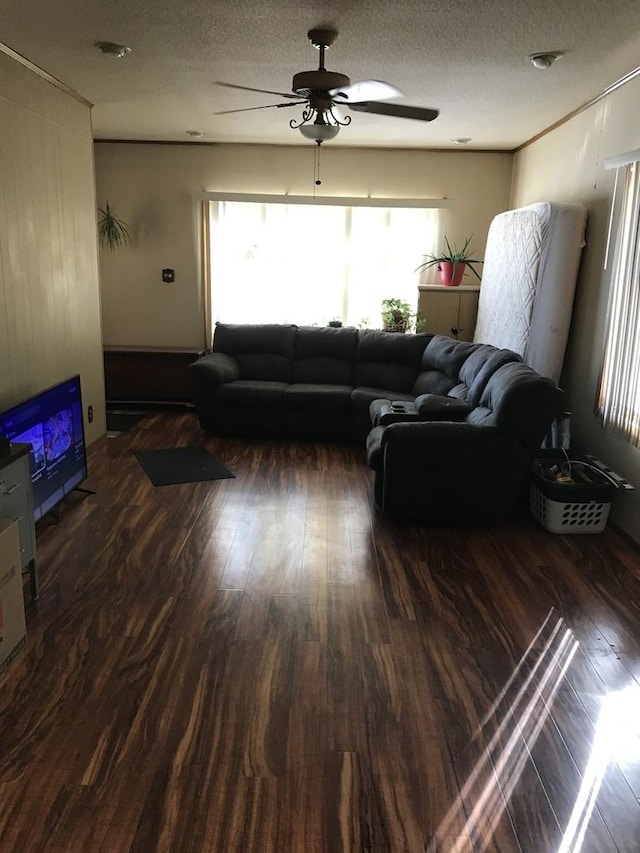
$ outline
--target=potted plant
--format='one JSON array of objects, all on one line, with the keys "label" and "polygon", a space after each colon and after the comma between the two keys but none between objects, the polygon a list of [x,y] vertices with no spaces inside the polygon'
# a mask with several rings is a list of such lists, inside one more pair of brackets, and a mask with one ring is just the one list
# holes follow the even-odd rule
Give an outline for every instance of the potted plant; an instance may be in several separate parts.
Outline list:
[{"label": "potted plant", "polygon": [[109,203],[106,203],[104,208],[98,208],[98,230],[99,238],[101,245],[112,250],[131,242],[129,230],[127,223],[116,217],[114,209],[110,207]]},{"label": "potted plant", "polygon": [[469,248],[472,237],[467,237],[462,248],[458,249],[454,242],[453,249],[446,236],[444,238],[446,250],[438,255],[429,254],[425,256],[426,260],[417,267],[415,271],[425,270],[435,265],[440,273],[441,283],[446,286],[456,286],[460,284],[467,267],[474,273],[480,281],[480,276],[472,264],[480,264],[484,262],[471,256],[474,251]]},{"label": "potted plant", "polygon": [[424,318],[412,311],[411,305],[407,301],[396,298],[388,298],[382,300],[381,306],[383,325],[383,330],[404,333],[414,326],[416,331],[423,330],[425,323]]}]

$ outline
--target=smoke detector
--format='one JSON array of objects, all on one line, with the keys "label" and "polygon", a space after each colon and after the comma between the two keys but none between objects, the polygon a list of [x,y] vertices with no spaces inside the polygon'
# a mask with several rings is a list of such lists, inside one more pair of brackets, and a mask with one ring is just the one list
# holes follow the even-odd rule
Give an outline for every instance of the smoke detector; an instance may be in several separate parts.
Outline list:
[{"label": "smoke detector", "polygon": [[562,53],[556,52],[542,52],[529,55],[528,59],[534,67],[541,70],[550,68],[562,55]]}]

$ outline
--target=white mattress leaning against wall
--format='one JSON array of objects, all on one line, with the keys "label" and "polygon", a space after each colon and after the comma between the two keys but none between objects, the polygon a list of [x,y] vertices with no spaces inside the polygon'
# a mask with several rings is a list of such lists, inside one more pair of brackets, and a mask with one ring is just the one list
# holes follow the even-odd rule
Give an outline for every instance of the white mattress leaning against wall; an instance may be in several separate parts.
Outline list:
[{"label": "white mattress leaning against wall", "polygon": [[542,202],[499,214],[492,220],[487,241],[474,342],[485,343],[515,351],[523,357],[523,361],[539,373],[559,382],[568,338],[577,276],[584,239],[587,212],[583,205]]}]

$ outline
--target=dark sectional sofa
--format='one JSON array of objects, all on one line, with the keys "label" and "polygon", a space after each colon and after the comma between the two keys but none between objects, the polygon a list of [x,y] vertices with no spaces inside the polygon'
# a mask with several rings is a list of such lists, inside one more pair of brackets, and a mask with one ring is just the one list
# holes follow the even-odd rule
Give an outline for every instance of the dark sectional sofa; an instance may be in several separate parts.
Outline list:
[{"label": "dark sectional sofa", "polygon": [[364,441],[371,427],[369,407],[373,400],[391,395],[395,399],[414,401],[425,347],[430,339],[428,335],[406,335],[354,328],[298,327],[294,325],[234,325],[221,323],[216,325],[213,351],[190,366],[196,408],[203,430],[229,435],[303,438],[317,440]]},{"label": "dark sectional sofa", "polygon": [[403,334],[347,328],[217,324],[213,351],[189,366],[197,414],[204,431],[227,435],[366,442],[369,464],[374,471],[376,503],[390,516],[402,519],[461,519],[503,515],[518,503],[527,484],[533,458],[553,420],[564,408],[564,396],[554,383],[522,364],[519,355],[487,345],[459,342],[443,336]]}]

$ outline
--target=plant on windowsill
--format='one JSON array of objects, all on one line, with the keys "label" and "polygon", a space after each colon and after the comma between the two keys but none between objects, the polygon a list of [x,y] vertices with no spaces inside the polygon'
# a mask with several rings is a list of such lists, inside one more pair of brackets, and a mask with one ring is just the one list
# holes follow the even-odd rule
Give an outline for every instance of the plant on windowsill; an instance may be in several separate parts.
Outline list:
[{"label": "plant on windowsill", "polygon": [[100,243],[103,247],[114,250],[131,242],[128,224],[116,216],[113,208],[107,202],[104,208],[98,208],[98,231]]},{"label": "plant on windowsill", "polygon": [[454,242],[453,248],[445,235],[444,239],[446,250],[438,255],[429,254],[425,256],[426,260],[413,271],[423,271],[435,265],[440,273],[441,283],[446,286],[459,286],[467,266],[480,281],[480,276],[472,264],[480,264],[484,262],[471,256],[474,251],[469,248],[472,237],[467,237],[461,249],[458,249]]},{"label": "plant on windowsill", "polygon": [[403,333],[414,328],[416,332],[424,330],[426,321],[422,316],[412,311],[411,306],[407,301],[396,298],[388,298],[382,300],[381,306],[383,326],[383,330]]}]

